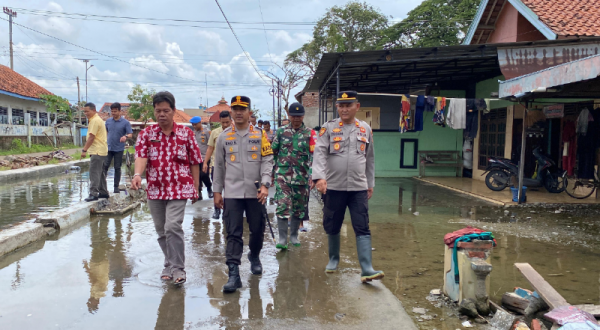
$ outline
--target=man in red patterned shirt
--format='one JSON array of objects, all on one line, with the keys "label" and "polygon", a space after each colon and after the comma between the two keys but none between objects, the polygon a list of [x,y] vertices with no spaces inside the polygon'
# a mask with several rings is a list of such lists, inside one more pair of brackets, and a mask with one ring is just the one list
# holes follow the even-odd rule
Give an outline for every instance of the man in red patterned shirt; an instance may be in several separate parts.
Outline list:
[{"label": "man in red patterned shirt", "polygon": [[175,100],[171,92],[157,92],[153,97],[154,114],[158,125],[150,125],[140,132],[136,144],[135,174],[132,183],[132,188],[136,190],[141,188],[141,175],[146,170],[148,204],[159,237],[158,242],[165,256],[164,269],[161,274],[161,280],[168,280],[175,279],[174,284],[183,284],[186,280],[186,274],[184,270],[185,257],[184,252],[184,234],[182,226],[185,208],[188,198],[194,203],[198,200],[199,172],[199,164],[203,162],[194,134],[189,128],[176,124],[173,119],[175,112]]}]

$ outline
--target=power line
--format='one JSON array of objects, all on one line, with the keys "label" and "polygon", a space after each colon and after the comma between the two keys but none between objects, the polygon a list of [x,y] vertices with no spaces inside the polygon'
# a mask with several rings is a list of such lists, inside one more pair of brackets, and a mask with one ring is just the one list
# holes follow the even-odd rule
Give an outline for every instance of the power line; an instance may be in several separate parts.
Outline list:
[{"label": "power line", "polygon": [[[199,82],[193,79],[185,78],[175,75],[148,68],[140,65],[119,59],[113,56],[107,55],[97,51],[78,45],[68,41],[64,40],[36,30],[20,24],[12,22],[14,24],[20,26],[27,29],[46,36],[63,42],[83,49],[103,56],[111,58],[124,63],[142,68],[151,71],[170,76],[181,79]],[[8,21],[6,18],[0,17],[3,20]]]},{"label": "power line", "polygon": [[240,47],[250,63],[251,63],[254,69],[262,80],[268,85],[267,81],[264,79],[262,75],[258,70],[254,63],[250,58],[248,54],[243,47],[239,39],[232,26],[229,22],[218,0],[215,0],[215,1],[219,8],[223,16],[230,28],[232,32]]},{"label": "power line", "polygon": [[265,26],[264,22],[264,18],[262,10],[261,2],[262,1],[258,0],[258,3],[261,16],[261,20],[263,23],[263,30],[268,50],[269,57],[271,61],[272,62],[274,63],[271,53],[270,46],[268,40]]},{"label": "power line", "polygon": [[235,24],[256,24],[285,25],[315,25],[316,22],[245,22],[239,22],[229,21],[225,18],[225,22],[221,21],[199,20],[176,19],[168,18],[147,18],[139,17],[117,16],[112,16],[92,14],[74,13],[58,12],[42,10],[37,10],[21,8],[12,8],[14,9],[36,15],[47,14],[51,14],[55,16],[60,16],[66,18],[70,18],[67,16],[80,16],[85,19],[90,19],[90,17],[133,20],[162,21],[169,21],[187,23],[201,23],[222,24],[227,23],[228,25]]}]

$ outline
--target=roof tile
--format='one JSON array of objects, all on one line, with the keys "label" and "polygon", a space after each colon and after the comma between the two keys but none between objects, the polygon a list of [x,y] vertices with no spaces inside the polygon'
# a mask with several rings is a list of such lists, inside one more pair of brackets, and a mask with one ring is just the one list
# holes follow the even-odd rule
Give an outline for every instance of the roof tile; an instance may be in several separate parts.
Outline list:
[{"label": "roof tile", "polygon": [[40,94],[52,95],[52,93],[28,79],[6,66],[0,64],[0,90],[16,94],[27,97],[35,98],[39,98]]},{"label": "roof tile", "polygon": [[555,33],[561,36],[575,36],[579,35],[596,36],[600,36],[600,0],[523,0],[523,3],[535,13],[543,23],[550,27]]}]

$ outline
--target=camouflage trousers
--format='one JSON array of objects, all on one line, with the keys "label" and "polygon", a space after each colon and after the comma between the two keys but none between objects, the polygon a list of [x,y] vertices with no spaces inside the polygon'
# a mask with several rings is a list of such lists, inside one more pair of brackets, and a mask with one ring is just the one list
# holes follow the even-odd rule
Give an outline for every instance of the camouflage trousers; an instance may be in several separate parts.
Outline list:
[{"label": "camouflage trousers", "polygon": [[310,189],[308,185],[291,185],[287,183],[281,178],[277,178],[275,184],[276,188],[275,201],[277,203],[276,214],[279,219],[288,219],[292,216],[298,217],[298,219],[303,220],[308,212],[307,208]]}]

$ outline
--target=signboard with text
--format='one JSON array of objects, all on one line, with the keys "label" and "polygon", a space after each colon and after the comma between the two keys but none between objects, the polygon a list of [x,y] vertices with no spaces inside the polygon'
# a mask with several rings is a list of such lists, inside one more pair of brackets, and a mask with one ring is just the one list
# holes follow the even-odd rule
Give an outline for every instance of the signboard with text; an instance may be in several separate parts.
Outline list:
[{"label": "signboard with text", "polygon": [[554,105],[546,106],[542,109],[547,119],[559,118],[563,118],[564,116],[564,104],[558,104]]}]

